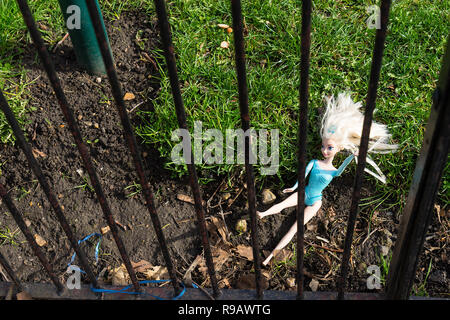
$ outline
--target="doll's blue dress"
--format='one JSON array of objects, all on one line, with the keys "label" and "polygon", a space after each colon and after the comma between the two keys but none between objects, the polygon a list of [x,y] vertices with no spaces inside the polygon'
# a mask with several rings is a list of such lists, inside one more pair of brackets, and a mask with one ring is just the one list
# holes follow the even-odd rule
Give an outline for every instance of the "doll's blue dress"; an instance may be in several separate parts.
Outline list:
[{"label": "doll's blue dress", "polygon": [[[339,176],[344,171],[346,167],[353,159],[355,155],[351,154],[353,155],[348,156],[337,170],[325,170],[320,168],[316,160],[311,160],[308,164],[305,171],[305,179],[310,172],[309,182],[305,189],[305,205],[310,206],[316,202],[322,199],[322,192],[328,185],[334,177]],[[292,188],[293,190],[297,189],[298,185],[298,180]]]}]

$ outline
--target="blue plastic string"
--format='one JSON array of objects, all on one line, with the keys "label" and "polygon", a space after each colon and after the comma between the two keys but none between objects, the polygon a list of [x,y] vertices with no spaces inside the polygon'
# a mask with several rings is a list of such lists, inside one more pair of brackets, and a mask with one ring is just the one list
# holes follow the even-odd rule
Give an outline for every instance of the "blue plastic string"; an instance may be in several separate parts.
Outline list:
[{"label": "blue plastic string", "polygon": [[[94,236],[98,236],[99,238],[99,240],[95,248],[95,258],[97,263],[98,261],[98,256],[99,248],[102,236],[101,234],[97,233],[93,233],[78,241],[78,245],[79,245],[83,242]],[[72,264],[76,256],[76,253],[74,253],[68,265],[69,268],[71,264]],[[71,268],[81,271],[80,272],[85,274],[85,272],[79,268],[74,266],[74,267]]]},{"label": "blue plastic string", "polygon": [[[134,295],[141,295],[150,296],[158,300],[167,300],[165,299],[145,292],[141,292],[125,291],[132,287],[132,285],[129,285],[119,290],[105,289],[91,287],[90,289],[95,293],[122,293]],[[99,240],[95,248],[95,258],[97,263],[98,257],[99,248],[101,241],[102,235],[98,233],[93,233],[78,241],[78,245],[85,241],[94,236],[98,236]],[[145,280],[137,282],[140,284],[155,283],[160,283],[171,282],[171,280]],[[185,285],[181,282],[183,288],[182,292],[175,297],[170,300],[177,300],[184,295],[186,289]],[[72,264],[76,256],[76,253],[74,253],[68,265],[68,268]],[[86,273],[78,267],[73,266],[72,268],[81,272]],[[195,288],[199,288],[193,282],[192,285]]]}]

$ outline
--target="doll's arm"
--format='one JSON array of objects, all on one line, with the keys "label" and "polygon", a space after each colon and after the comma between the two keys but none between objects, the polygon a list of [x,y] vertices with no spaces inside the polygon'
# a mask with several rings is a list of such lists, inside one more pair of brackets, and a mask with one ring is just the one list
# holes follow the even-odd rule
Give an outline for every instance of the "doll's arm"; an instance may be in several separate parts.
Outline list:
[{"label": "doll's arm", "polygon": [[[305,170],[305,178],[307,177],[313,166],[314,162],[314,160],[311,160],[308,164]],[[286,189],[283,190],[284,193],[291,192],[292,192],[296,190],[298,186],[298,180],[293,187]]]},{"label": "doll's arm", "polygon": [[343,172],[349,163],[353,160],[354,156],[354,154],[352,154],[347,157],[338,169],[335,175],[336,176],[340,176],[342,172]]}]

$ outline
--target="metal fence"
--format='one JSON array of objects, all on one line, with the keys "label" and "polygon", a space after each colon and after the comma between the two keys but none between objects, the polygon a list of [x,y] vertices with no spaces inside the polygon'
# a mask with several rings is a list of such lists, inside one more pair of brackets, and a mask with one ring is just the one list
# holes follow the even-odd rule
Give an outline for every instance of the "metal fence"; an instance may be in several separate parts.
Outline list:
[{"label": "metal fence", "polygon": [[[433,96],[433,103],[421,152],[417,162],[411,187],[403,214],[388,276],[387,287],[384,293],[346,293],[346,287],[353,234],[355,227],[368,146],[370,127],[376,99],[391,1],[381,0],[381,27],[376,32],[362,135],[344,246],[337,292],[303,292],[304,282],[303,270],[304,228],[298,228],[297,243],[297,292],[264,291],[262,287],[261,261],[256,214],[256,200],[253,167],[249,162],[250,138],[245,136],[245,166],[256,286],[256,290],[219,290],[205,220],[205,212],[193,157],[188,165],[189,180],[194,198],[200,236],[212,290],[185,288],[178,278],[168,249],[155,206],[153,193],[143,169],[143,164],[123,98],[123,94],[108,44],[102,29],[99,13],[94,0],[86,0],[123,128],[125,142],[132,156],[143,192],[143,196],[165,261],[173,288],[145,287],[140,286],[126,250],[120,237],[112,214],[71,108],[68,103],[53,64],[29,8],[26,0],[17,0],[25,22],[38,52],[68,126],[72,134],[112,235],[131,280],[133,289],[145,299],[156,295],[168,298],[177,296],[184,290],[183,299],[354,299],[408,299],[438,188],[447,158],[450,132],[450,41],[448,41],[438,84]],[[106,297],[91,290],[100,286],[62,211],[61,207],[32,152],[2,92],[0,90],[0,107],[12,129],[18,145],[24,153],[72,247],[79,258],[79,262],[91,285],[83,285],[80,290],[69,290],[62,284],[36,242],[10,197],[5,186],[0,183],[0,195],[53,284],[21,283],[0,251],[0,264],[9,276],[18,291],[26,291],[35,299],[98,299]],[[309,77],[312,1],[304,0],[302,6],[301,49],[299,107],[300,115],[298,137],[298,176],[299,186],[297,212],[297,223],[303,226],[308,102],[309,94],[308,81]],[[164,0],[154,0],[159,23],[161,36],[179,127],[187,130],[187,121],[179,84],[173,44]],[[245,132],[250,127],[250,117],[246,76],[241,0],[231,0],[240,109],[242,128]],[[5,296],[12,283],[0,282],[0,296]],[[107,296],[113,299],[130,299],[131,295],[116,293]]]}]

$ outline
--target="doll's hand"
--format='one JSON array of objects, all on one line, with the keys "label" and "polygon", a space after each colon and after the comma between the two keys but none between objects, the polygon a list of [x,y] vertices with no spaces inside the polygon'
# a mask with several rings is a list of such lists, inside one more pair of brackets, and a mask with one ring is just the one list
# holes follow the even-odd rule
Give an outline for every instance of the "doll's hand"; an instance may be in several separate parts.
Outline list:
[{"label": "doll's hand", "polygon": [[289,193],[294,191],[295,190],[291,188],[287,188],[282,191],[284,193]]}]

